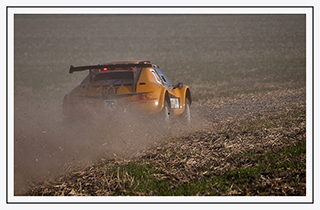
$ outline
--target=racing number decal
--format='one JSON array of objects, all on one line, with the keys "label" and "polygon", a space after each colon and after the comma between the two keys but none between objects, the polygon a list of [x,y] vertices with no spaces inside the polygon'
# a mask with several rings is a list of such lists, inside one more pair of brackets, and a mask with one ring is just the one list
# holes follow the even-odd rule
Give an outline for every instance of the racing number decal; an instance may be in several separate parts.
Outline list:
[{"label": "racing number decal", "polygon": [[115,110],[117,105],[116,101],[114,100],[105,100],[104,102],[104,106],[105,110]]},{"label": "racing number decal", "polygon": [[104,87],[102,91],[102,95],[110,95],[117,94],[117,92],[119,88],[119,86],[115,86],[117,87]]}]

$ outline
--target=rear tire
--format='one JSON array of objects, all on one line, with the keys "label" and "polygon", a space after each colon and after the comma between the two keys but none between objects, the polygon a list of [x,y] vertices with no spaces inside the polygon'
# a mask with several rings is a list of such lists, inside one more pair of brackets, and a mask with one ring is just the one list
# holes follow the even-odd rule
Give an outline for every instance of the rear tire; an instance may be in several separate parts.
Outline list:
[{"label": "rear tire", "polygon": [[162,111],[161,112],[161,117],[162,119],[161,118],[162,124],[163,122],[165,126],[169,126],[170,124],[170,108],[168,103],[165,99],[164,104],[164,106]]},{"label": "rear tire", "polygon": [[190,102],[188,98],[186,98],[185,101],[185,109],[183,113],[182,114],[183,121],[187,126],[191,126],[191,115]]}]

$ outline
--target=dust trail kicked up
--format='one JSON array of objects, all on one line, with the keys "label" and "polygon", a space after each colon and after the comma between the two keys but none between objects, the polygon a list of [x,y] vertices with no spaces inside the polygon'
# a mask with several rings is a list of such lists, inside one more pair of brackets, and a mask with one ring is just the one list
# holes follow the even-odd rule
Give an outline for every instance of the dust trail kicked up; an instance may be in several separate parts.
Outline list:
[{"label": "dust trail kicked up", "polygon": [[[56,176],[72,170],[76,167],[86,165],[101,159],[132,158],[138,150],[146,149],[158,143],[165,137],[176,135],[191,131],[199,126],[186,127],[179,122],[179,118],[173,118],[172,123],[170,127],[166,127],[157,119],[157,115],[146,115],[136,112],[115,112],[108,116],[101,114],[91,116],[90,119],[82,119],[81,121],[69,122],[64,121],[59,101],[47,103],[30,101],[26,100],[18,102],[24,106],[16,106],[15,112],[14,151],[14,170],[15,176],[14,185],[15,195],[23,194],[31,183],[39,182],[40,183]],[[195,112],[193,121],[194,125],[198,125],[197,118]]]}]

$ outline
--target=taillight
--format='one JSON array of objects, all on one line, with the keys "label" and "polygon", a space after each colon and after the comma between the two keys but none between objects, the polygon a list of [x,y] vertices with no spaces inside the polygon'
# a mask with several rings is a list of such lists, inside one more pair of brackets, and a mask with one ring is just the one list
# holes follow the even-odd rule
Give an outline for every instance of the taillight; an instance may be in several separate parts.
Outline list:
[{"label": "taillight", "polygon": [[144,102],[152,100],[156,100],[158,99],[153,97],[155,96],[152,96],[152,93],[147,93],[143,94],[140,94],[136,96],[139,97],[135,100]]},{"label": "taillight", "polygon": [[146,95],[145,93],[145,98],[150,99],[151,99],[151,95],[152,94],[148,93]]},{"label": "taillight", "polygon": [[104,71],[107,71],[109,69],[107,68],[103,68]]},{"label": "taillight", "polygon": [[144,94],[140,94],[139,96],[140,100],[142,100],[146,97],[145,96]]}]

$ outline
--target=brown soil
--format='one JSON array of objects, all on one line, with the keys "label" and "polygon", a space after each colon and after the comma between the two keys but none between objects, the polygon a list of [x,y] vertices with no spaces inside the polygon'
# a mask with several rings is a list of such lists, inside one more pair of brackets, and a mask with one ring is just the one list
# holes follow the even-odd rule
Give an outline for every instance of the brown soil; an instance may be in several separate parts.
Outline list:
[{"label": "brown soil", "polygon": [[[197,101],[192,104],[194,119],[194,125],[190,130],[174,125],[181,130],[177,133],[175,132],[143,148],[127,149],[126,154],[130,151],[132,155],[119,156],[115,155],[108,164],[101,168],[89,166],[76,166],[62,176],[51,179],[41,183],[37,182],[32,182],[26,195],[113,195],[115,191],[123,188],[133,182],[134,178],[124,174],[121,179],[115,175],[105,175],[108,168],[126,164],[131,161],[150,162],[160,168],[163,173],[158,179],[163,180],[173,176],[172,186],[182,183],[203,179],[213,173],[223,175],[225,171],[242,168],[253,167],[255,163],[239,157],[239,153],[248,152],[262,155],[275,149],[279,149],[286,146],[295,145],[305,141],[306,135],[306,125],[305,116],[299,116],[288,123],[286,118],[278,117],[294,110],[306,110],[305,88],[285,91],[276,91],[265,93],[246,94],[229,97],[215,98]],[[261,175],[261,179],[253,181],[252,186],[272,189],[272,195],[305,195],[305,169],[292,172],[285,177],[271,177],[267,174]],[[234,186],[228,192],[215,192],[221,195],[261,195],[256,191],[250,188],[243,191]],[[277,128],[267,128],[265,123],[271,118],[277,120]],[[286,179],[290,180],[290,176],[298,177],[300,181],[296,183],[289,183]],[[147,194],[136,192],[136,195],[153,195],[154,191]],[[108,185],[101,183],[101,177],[107,180]],[[204,168],[210,169],[210,173],[202,172]],[[289,123],[291,127],[286,130],[285,126]]]}]

